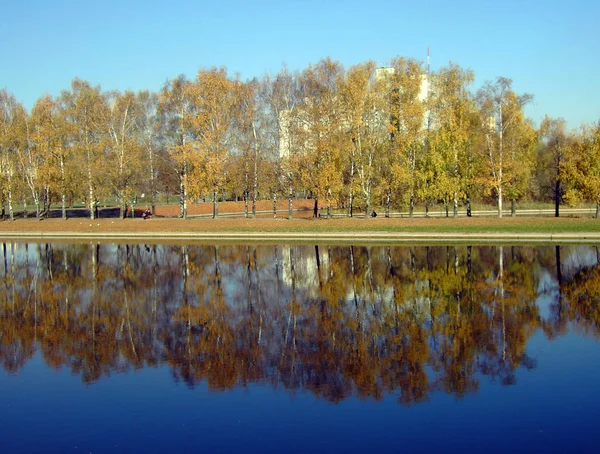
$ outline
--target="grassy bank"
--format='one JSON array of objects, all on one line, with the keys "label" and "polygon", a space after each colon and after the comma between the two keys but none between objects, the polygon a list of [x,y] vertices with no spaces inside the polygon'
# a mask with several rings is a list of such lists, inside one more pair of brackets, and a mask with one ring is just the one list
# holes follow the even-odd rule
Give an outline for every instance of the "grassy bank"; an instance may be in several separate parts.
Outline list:
[{"label": "grassy bank", "polygon": [[81,233],[153,233],[159,235],[163,233],[237,232],[302,233],[338,233],[345,234],[375,232],[386,233],[459,233],[463,234],[508,233],[522,234],[527,233],[600,233],[600,220],[589,218],[551,218],[541,217],[503,218],[396,218],[388,219],[379,217],[374,219],[357,218],[319,219],[247,219],[243,218],[227,219],[174,219],[157,218],[145,221],[141,219],[100,219],[93,221],[86,219],[50,219],[39,221],[32,219],[0,222],[0,235],[13,232],[30,233],[64,233],[68,232]]}]

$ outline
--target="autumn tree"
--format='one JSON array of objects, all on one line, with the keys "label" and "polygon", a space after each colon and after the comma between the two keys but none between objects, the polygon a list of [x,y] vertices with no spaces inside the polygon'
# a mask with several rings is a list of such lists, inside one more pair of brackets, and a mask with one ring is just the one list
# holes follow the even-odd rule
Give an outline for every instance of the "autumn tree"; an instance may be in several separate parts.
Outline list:
[{"label": "autumn tree", "polygon": [[294,120],[296,127],[294,133],[297,137],[299,147],[302,151],[298,160],[300,174],[302,183],[311,193],[314,199],[314,216],[318,216],[319,200],[325,200],[329,216],[334,194],[341,190],[342,181],[341,176],[341,158],[338,143],[341,130],[339,119],[340,108],[336,84],[338,77],[343,71],[340,64],[329,59],[325,59],[305,69],[299,77],[299,84],[303,99],[302,103],[297,106]]},{"label": "autumn tree", "polygon": [[163,140],[172,163],[172,168],[175,172],[179,181],[179,196],[180,214],[181,218],[187,218],[188,193],[189,189],[188,180],[190,169],[190,155],[192,148],[190,143],[193,139],[190,129],[190,122],[193,115],[189,93],[191,83],[182,75],[167,82],[159,94],[158,110],[162,125]]},{"label": "autumn tree", "polygon": [[66,205],[67,197],[68,149],[69,141],[64,119],[64,113],[57,101],[49,96],[44,96],[37,101],[32,110],[31,117],[31,138],[33,145],[37,150],[36,154],[43,160],[41,170],[46,191],[45,206],[49,203],[53,194],[61,199],[61,214],[63,219],[67,219]]},{"label": "autumn tree", "polygon": [[481,133],[485,139],[485,144],[480,150],[486,162],[486,173],[480,176],[488,194],[492,194],[497,198],[498,216],[502,218],[504,192],[510,187],[511,180],[517,179],[517,173],[523,169],[529,163],[521,161],[517,148],[518,140],[512,141],[508,137],[517,137],[519,129],[523,127],[524,120],[523,107],[533,99],[530,94],[518,95],[512,90],[512,80],[500,76],[494,83],[487,83],[477,94],[481,117]]},{"label": "autumn tree", "polygon": [[165,161],[164,156],[161,155],[159,133],[160,126],[158,115],[158,96],[154,93],[146,90],[136,93],[137,114],[136,117],[136,128],[138,135],[138,142],[142,149],[142,155],[141,160],[147,165],[141,169],[142,173],[141,178],[147,188],[149,193],[152,213],[156,213],[156,200],[161,172],[161,163]]},{"label": "autumn tree", "polygon": [[104,163],[103,153],[107,144],[107,133],[109,112],[106,99],[101,92],[100,86],[92,87],[88,82],[77,79],[73,79],[70,90],[62,91],[61,100],[65,113],[65,120],[70,133],[69,144],[73,150],[75,159],[79,162],[85,176],[88,206],[90,211],[90,219],[95,219],[97,215],[98,194],[97,189],[101,182],[102,173]]},{"label": "autumn tree", "polygon": [[293,215],[293,200],[296,188],[299,184],[298,157],[299,150],[298,135],[300,120],[297,114],[300,101],[300,93],[297,75],[290,73],[285,67],[271,80],[265,77],[264,93],[269,109],[271,121],[275,125],[274,146],[277,151],[277,172],[288,198],[288,218],[291,219]]},{"label": "autumn tree", "polygon": [[27,140],[27,113],[24,107],[7,90],[3,89],[0,93],[0,162],[2,174],[2,190],[6,195],[6,199],[8,203],[10,221],[14,220],[13,200],[15,193],[15,180],[18,170],[18,159],[19,153],[24,153],[28,145]]},{"label": "autumn tree", "polygon": [[142,162],[142,149],[137,135],[138,118],[142,115],[141,106],[137,103],[135,94],[130,91],[123,93],[113,93],[110,102],[110,116],[108,128],[111,140],[110,151],[108,158],[108,166],[111,170],[107,176],[107,180],[119,203],[121,219],[126,216],[128,202],[132,202],[132,216],[134,211],[133,200],[137,193],[137,183],[141,173],[140,169]]},{"label": "autumn tree", "polygon": [[192,165],[191,194],[197,197],[208,192],[212,194],[213,208],[213,218],[218,217],[218,195],[224,188],[227,177],[226,172],[228,160],[233,147],[233,120],[236,113],[234,109],[238,106],[239,93],[238,89],[239,85],[228,77],[226,69],[218,69],[214,68],[209,70],[200,70],[195,81],[186,88],[192,109],[193,115],[189,117],[190,130],[194,138],[190,145],[189,155]]},{"label": "autumn tree", "polygon": [[570,188],[567,192],[567,197],[572,201],[579,199],[583,199],[593,201],[596,206],[595,218],[600,218],[600,124],[589,127],[583,127],[581,131],[572,142],[570,158],[566,160],[564,167],[565,178],[571,182]]},{"label": "autumn tree", "polygon": [[471,142],[473,102],[469,89],[474,80],[473,71],[461,69],[457,64],[451,64],[447,67],[441,68],[432,81],[431,99],[430,103],[433,127],[431,147],[440,157],[442,162],[445,186],[443,197],[448,201],[448,197],[452,199],[453,215],[457,216],[459,200],[466,194],[467,190],[469,175],[468,171]]},{"label": "autumn tree", "polygon": [[542,187],[542,191],[551,194],[555,207],[555,217],[559,217],[559,209],[564,197],[566,190],[566,181],[565,168],[569,154],[570,144],[570,138],[566,128],[566,122],[563,118],[555,119],[546,116],[541,123],[540,128],[541,147],[538,152],[537,160],[538,174],[538,180]]},{"label": "autumn tree", "polygon": [[274,146],[274,125],[269,110],[267,97],[269,80],[262,80],[254,79],[247,82],[236,81],[237,87],[237,101],[240,107],[235,109],[233,117],[235,125],[236,148],[238,148],[238,182],[243,184],[242,191],[244,195],[245,209],[246,216],[248,216],[248,205],[251,200],[252,217],[256,217],[257,203],[259,196],[259,187],[267,188],[276,196],[278,188],[277,176],[272,174],[274,169],[271,162],[268,162],[268,154],[273,156]]},{"label": "autumn tree", "polygon": [[403,192],[409,204],[410,215],[412,216],[414,209],[417,186],[417,176],[419,152],[423,150],[423,143],[427,126],[427,115],[426,103],[428,78],[424,73],[421,63],[415,60],[399,57],[391,61],[390,69],[385,72],[385,80],[387,81],[388,103],[387,111],[390,118],[389,130],[390,138],[387,165],[388,171],[383,173],[386,180],[389,201],[391,192]]},{"label": "autumn tree", "polygon": [[339,142],[349,149],[349,185],[348,214],[352,217],[355,194],[355,179],[357,180],[365,205],[365,216],[369,216],[371,212],[373,193],[378,181],[380,160],[388,141],[387,118],[384,107],[386,92],[385,80],[376,77],[376,68],[374,62],[368,62],[350,68],[345,75],[339,82],[339,98],[342,104],[341,112],[342,120],[342,136],[346,138],[346,142]]}]

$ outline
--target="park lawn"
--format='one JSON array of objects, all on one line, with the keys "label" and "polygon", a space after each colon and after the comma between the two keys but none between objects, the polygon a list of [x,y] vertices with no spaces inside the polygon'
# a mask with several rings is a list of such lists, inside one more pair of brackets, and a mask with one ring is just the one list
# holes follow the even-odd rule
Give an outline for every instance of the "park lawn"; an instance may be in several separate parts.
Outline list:
[{"label": "park lawn", "polygon": [[424,233],[594,233],[600,233],[600,220],[587,217],[568,217],[560,218],[540,217],[468,218],[464,217],[454,218],[358,218],[312,219],[260,218],[254,219],[238,218],[196,219],[158,218],[143,220],[139,218],[122,220],[113,218],[92,220],[81,218],[76,218],[65,220],[53,218],[40,221],[33,219],[19,219],[12,222],[7,220],[0,222],[0,234],[13,232],[28,233],[131,233],[138,232],[159,234],[163,233],[238,232],[299,233],[337,233],[343,234],[371,232]]}]

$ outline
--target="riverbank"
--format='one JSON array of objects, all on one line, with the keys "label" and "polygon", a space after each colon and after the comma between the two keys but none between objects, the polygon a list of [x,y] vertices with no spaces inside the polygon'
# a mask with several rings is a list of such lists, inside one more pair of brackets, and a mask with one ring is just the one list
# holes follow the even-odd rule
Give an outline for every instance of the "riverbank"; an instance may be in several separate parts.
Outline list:
[{"label": "riverbank", "polygon": [[423,218],[418,219],[396,218],[377,218],[308,219],[199,219],[157,218],[147,220],[137,219],[99,219],[92,221],[88,219],[48,219],[40,221],[31,219],[0,222],[0,237],[6,239],[32,239],[95,240],[112,241],[116,240],[151,241],[322,241],[349,242],[527,242],[600,242],[600,220],[585,218]]}]

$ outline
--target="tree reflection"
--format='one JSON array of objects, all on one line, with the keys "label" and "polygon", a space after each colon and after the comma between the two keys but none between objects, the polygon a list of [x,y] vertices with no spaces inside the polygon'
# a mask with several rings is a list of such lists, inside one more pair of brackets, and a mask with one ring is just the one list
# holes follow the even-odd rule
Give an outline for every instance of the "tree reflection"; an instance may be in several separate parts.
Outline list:
[{"label": "tree reflection", "polygon": [[[566,333],[568,326],[598,338],[600,331],[600,272],[596,250],[568,248],[466,247],[209,246],[17,244],[3,244],[0,266],[0,363],[8,373],[17,373],[38,350],[51,368],[67,367],[87,384],[116,372],[168,363],[175,379],[193,387],[202,382],[217,391],[263,381],[292,391],[305,390],[334,403],[352,396],[379,399],[393,393],[401,404],[408,405],[428,400],[432,392],[443,391],[458,398],[477,391],[485,376],[504,385],[515,384],[517,368],[534,368],[537,362],[527,353],[527,342],[540,327],[551,338]],[[538,304],[542,279],[551,279],[555,289],[548,316],[543,317]]]}]

